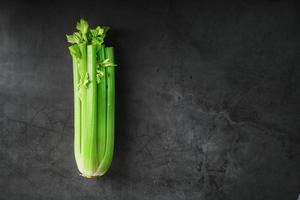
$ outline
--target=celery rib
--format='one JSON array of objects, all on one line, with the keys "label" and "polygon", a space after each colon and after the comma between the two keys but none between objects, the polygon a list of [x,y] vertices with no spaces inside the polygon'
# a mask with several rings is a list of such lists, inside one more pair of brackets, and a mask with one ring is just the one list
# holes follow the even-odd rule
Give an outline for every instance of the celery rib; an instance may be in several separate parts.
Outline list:
[{"label": "celery rib", "polygon": [[81,163],[80,161],[81,157],[81,151],[80,153],[81,147],[81,109],[80,111],[81,103],[78,94],[78,78],[79,80],[78,65],[77,58],[73,57],[73,75],[74,95],[74,149],[75,159],[78,164],[79,162],[78,168],[81,172],[82,168]]},{"label": "celery rib", "polygon": [[[106,133],[106,144],[105,153],[100,165],[97,171],[97,174],[102,175],[108,170],[111,164],[113,155],[114,148],[114,144],[115,114],[115,67],[113,66],[109,66],[111,67],[107,67],[106,71],[107,85],[107,118],[106,125],[107,123]],[[113,48],[111,47],[106,47],[105,49],[105,53],[106,59],[109,59],[113,64],[114,62],[114,55]]]},{"label": "celery rib", "polygon": [[[80,89],[81,103],[81,151],[82,157],[81,155],[83,168],[82,174],[88,174],[92,173],[89,167],[90,158],[89,153],[89,148],[90,150],[88,138],[87,119],[87,88],[82,85],[81,84]],[[87,53],[86,49],[87,47],[85,43],[79,45],[80,51],[81,51],[80,68],[81,71],[80,74],[82,80],[83,78],[87,72]]]},{"label": "celery rib", "polygon": [[[106,67],[104,67],[100,65],[99,68],[103,73],[104,75],[101,79],[100,83],[98,85],[98,134],[98,140],[97,138],[98,144],[98,156],[101,161],[103,158],[106,146],[106,122],[107,102],[107,90],[106,83],[107,85],[106,72]],[[105,58],[105,50],[103,46],[99,48],[99,55],[100,59],[98,59],[102,62]]]},{"label": "celery rib", "polygon": [[87,121],[86,144],[89,152],[86,159],[89,161],[88,166],[88,167],[91,172],[92,173],[86,175],[90,177],[97,168],[98,159],[97,154],[97,145],[96,141],[97,137],[97,92],[96,69],[96,49],[95,45],[88,45],[87,48],[87,71],[89,75],[89,81],[87,91]]}]

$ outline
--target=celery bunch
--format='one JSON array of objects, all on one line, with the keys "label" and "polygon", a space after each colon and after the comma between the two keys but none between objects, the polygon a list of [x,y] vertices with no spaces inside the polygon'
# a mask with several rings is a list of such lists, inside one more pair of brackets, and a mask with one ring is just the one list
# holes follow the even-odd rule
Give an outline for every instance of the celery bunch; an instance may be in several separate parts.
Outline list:
[{"label": "celery bunch", "polygon": [[72,44],[69,48],[73,63],[74,102],[74,147],[75,159],[79,170],[82,176],[89,178],[103,175],[109,168],[113,157],[114,139],[115,107],[115,73],[114,54],[113,47],[105,47],[104,43],[104,39],[109,28],[98,26],[92,30],[86,20],[82,19],[77,24],[76,28],[78,31],[71,35],[66,35],[68,42]]}]

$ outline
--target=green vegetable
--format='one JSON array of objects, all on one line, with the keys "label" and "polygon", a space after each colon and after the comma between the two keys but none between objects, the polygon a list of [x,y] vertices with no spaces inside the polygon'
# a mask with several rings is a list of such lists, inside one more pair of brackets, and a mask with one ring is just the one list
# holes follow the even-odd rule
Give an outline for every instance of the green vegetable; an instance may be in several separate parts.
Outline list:
[{"label": "green vegetable", "polygon": [[109,168],[112,161],[114,145],[115,108],[115,69],[113,47],[105,47],[104,43],[104,39],[109,28],[98,26],[92,30],[86,20],[82,19],[76,25],[77,32],[71,35],[66,35],[68,42],[72,44],[69,48],[73,61],[74,118],[74,149],[75,159],[79,170],[82,176],[89,178],[103,175]]},{"label": "green vegetable", "polygon": [[[107,133],[106,129],[107,113],[107,85],[106,68],[101,65],[99,65],[99,67],[98,71],[101,72],[102,76],[99,81],[98,88],[98,136],[97,140],[99,143],[98,154],[100,159],[102,159],[103,158],[106,146],[106,137]],[[105,51],[104,47],[101,47],[99,51],[99,61],[102,62],[105,58]]]},{"label": "green vegetable", "polygon": [[114,142],[114,134],[108,134],[110,133],[114,133],[115,119],[115,73],[114,71],[115,65],[113,64],[114,60],[114,56],[113,49],[112,47],[108,47],[106,48],[105,49],[106,59],[110,60],[111,61],[111,65],[106,69],[107,89],[107,116],[106,125],[106,146],[104,156],[102,160],[101,164],[97,170],[97,173],[102,174],[104,174],[109,168],[112,160],[113,154]]}]

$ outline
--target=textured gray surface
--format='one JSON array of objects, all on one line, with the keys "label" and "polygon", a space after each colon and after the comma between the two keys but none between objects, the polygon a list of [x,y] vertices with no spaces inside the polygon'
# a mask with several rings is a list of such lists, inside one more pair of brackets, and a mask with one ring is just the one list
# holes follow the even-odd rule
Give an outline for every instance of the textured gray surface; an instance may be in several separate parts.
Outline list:
[{"label": "textured gray surface", "polygon": [[[291,2],[271,1],[228,3],[194,3],[166,1],[143,3],[131,2],[115,3],[50,3],[44,4],[33,1],[25,3],[15,2],[1,3],[0,12],[0,199],[92,199],[115,200],[239,200],[296,200],[300,189],[300,116],[299,57],[300,47],[299,4]],[[115,156],[110,172],[97,180],[86,180],[78,175],[73,154],[73,103],[71,62],[64,35],[72,31],[75,23],[82,15],[93,24],[107,24],[113,28],[108,42],[116,47],[116,56],[119,66],[117,72],[117,123]]]}]

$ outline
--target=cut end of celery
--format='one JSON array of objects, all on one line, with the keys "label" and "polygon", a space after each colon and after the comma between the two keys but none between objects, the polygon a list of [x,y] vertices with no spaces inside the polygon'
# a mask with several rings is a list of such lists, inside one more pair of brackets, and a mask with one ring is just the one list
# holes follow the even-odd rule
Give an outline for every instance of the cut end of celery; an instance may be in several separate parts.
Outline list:
[{"label": "cut end of celery", "polygon": [[88,179],[97,179],[97,178],[102,176],[106,173],[100,173],[102,172],[98,173],[100,172],[96,173],[92,174],[94,175],[89,175],[81,173],[80,172],[80,176],[81,176]]},{"label": "cut end of celery", "polygon": [[97,179],[98,176],[92,176],[81,174],[79,175],[81,176],[88,179]]}]

